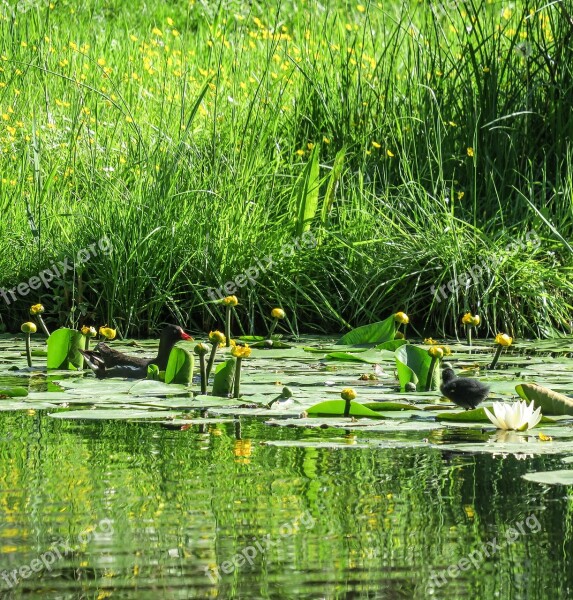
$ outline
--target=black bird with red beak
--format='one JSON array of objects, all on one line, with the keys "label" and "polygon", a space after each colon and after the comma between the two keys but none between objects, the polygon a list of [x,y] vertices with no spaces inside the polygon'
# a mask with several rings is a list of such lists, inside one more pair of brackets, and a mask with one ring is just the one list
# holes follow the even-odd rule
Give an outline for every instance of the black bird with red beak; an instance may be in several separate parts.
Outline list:
[{"label": "black bird with red beak", "polygon": [[80,350],[89,367],[93,370],[97,378],[118,377],[143,378],[147,377],[147,369],[149,365],[154,364],[163,372],[166,368],[170,353],[176,343],[181,340],[194,340],[191,336],[184,332],[180,326],[168,325],[161,331],[158,353],[155,358],[145,358],[128,355],[113,349],[103,342],[99,343],[92,351]]}]

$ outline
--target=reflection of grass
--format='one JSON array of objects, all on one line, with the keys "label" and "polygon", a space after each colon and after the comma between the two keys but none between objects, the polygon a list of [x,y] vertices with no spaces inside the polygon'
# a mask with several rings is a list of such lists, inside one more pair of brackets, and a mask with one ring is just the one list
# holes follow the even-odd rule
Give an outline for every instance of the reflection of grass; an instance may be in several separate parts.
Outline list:
[{"label": "reflection of grass", "polygon": [[[114,253],[94,257],[70,278],[51,287],[50,311],[94,312],[98,319],[131,331],[157,326],[169,313],[203,328],[222,320],[205,301],[207,287],[218,288],[267,255],[278,261],[271,272],[260,272],[257,286],[240,289],[242,327],[251,328],[254,316],[279,302],[292,316],[292,328],[334,330],[372,320],[397,308],[428,317],[430,327],[451,330],[463,311],[478,307],[484,322],[515,334],[542,333],[567,321],[572,288],[567,273],[572,261],[562,241],[570,236],[571,153],[566,143],[573,135],[569,111],[573,98],[572,61],[566,10],[559,2],[530,15],[526,2],[516,2],[513,10],[476,0],[436,15],[418,3],[386,2],[358,8],[334,2],[326,14],[314,3],[283,2],[275,11],[254,3],[251,13],[235,4],[217,10],[212,3],[115,2],[113,11],[95,0],[81,6],[59,3],[22,14],[16,27],[0,20],[2,66],[0,126],[1,166],[0,206],[7,215],[0,226],[0,285],[10,287],[107,234],[113,243]],[[327,228],[318,248],[280,254],[295,235],[300,195],[295,183],[314,147],[319,144],[322,183],[315,225]],[[475,279],[465,298],[457,292],[438,302],[429,291],[431,285],[442,286],[485,260],[492,270]],[[533,228],[544,238],[542,246],[505,248]],[[330,170],[343,147],[344,164]],[[206,93],[191,116],[205,84]]]}]

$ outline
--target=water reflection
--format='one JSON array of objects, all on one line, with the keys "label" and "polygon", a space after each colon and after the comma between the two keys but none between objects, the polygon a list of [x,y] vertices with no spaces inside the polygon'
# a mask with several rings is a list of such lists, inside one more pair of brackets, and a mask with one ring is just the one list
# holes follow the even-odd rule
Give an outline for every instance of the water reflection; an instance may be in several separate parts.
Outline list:
[{"label": "water reflection", "polygon": [[[38,411],[0,413],[0,583],[7,597],[67,598],[120,596],[126,598],[539,598],[569,597],[573,583],[571,497],[567,487],[544,487],[521,480],[521,475],[534,469],[553,469],[560,459],[551,455],[518,461],[517,457],[444,453],[436,449],[362,449],[360,433],[269,428],[257,421],[193,426],[183,431],[148,423],[62,421],[50,418]],[[335,438],[348,442],[348,449],[270,446],[265,440],[305,440]],[[40,559],[56,547],[61,554],[53,561]]]}]

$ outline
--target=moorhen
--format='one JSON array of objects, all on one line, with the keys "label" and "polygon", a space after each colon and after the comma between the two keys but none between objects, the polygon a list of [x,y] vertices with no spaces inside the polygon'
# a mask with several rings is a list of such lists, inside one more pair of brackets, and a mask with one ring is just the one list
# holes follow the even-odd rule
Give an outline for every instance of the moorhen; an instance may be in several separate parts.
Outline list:
[{"label": "moorhen", "polygon": [[445,397],[466,410],[475,409],[488,395],[491,388],[476,379],[468,378],[458,378],[451,367],[447,367],[442,372],[442,383],[439,389]]},{"label": "moorhen", "polygon": [[193,338],[183,331],[181,327],[173,325],[168,325],[161,331],[158,353],[155,358],[146,358],[131,356],[110,348],[107,344],[101,342],[91,351],[80,350],[88,365],[94,372],[97,378],[115,377],[146,378],[148,365],[156,364],[161,372],[166,369],[170,353],[176,343],[180,340],[192,340]]}]

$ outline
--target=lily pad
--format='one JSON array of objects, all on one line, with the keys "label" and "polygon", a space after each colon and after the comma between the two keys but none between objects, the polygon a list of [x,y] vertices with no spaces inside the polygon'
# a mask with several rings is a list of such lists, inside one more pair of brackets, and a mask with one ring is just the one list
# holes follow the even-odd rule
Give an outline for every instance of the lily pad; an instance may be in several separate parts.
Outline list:
[{"label": "lily pad", "polygon": [[[427,351],[427,350],[407,343],[396,350],[395,355],[396,364],[401,388],[403,391],[408,383],[412,383],[421,388],[420,391],[424,391],[432,360]],[[430,389],[438,389],[440,384],[441,377],[440,372],[440,367],[439,362],[437,362],[432,377],[432,383]]]},{"label": "lily pad", "polygon": [[554,471],[543,471],[532,473],[528,473],[522,476],[526,480],[538,483],[553,485],[573,485],[573,470],[558,470]]},{"label": "lily pad", "polygon": [[542,414],[551,415],[573,415],[573,399],[565,395],[536,384],[524,383],[516,386],[515,388],[520,397],[528,401],[533,400],[535,407],[541,407]]},{"label": "lily pad", "polygon": [[347,333],[339,340],[338,344],[358,345],[363,344],[380,344],[394,339],[396,331],[396,326],[394,314],[385,320],[356,328]]},{"label": "lily pad", "polygon": [[[341,399],[322,402],[311,407],[307,411],[308,416],[344,416],[347,402]],[[348,416],[359,417],[381,418],[381,416],[375,411],[359,403],[351,401]]]}]

